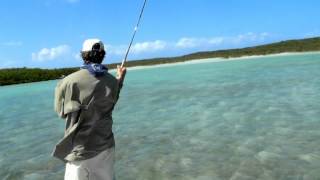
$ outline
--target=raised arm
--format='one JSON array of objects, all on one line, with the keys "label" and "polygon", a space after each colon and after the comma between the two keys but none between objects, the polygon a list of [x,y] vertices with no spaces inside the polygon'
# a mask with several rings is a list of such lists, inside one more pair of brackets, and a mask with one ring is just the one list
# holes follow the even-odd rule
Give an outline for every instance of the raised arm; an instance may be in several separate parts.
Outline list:
[{"label": "raised arm", "polygon": [[126,73],[126,69],[125,67],[117,66],[117,77],[116,77],[118,81],[119,85],[119,93],[121,89],[122,88]]}]

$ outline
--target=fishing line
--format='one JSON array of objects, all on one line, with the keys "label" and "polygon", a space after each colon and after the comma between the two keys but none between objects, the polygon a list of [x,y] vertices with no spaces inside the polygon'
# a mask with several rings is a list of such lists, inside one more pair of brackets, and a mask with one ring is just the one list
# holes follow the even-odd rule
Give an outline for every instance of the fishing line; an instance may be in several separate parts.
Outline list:
[{"label": "fishing line", "polygon": [[129,45],[124,58],[122,62],[121,66],[122,68],[127,60],[127,57],[129,53],[130,49],[136,34],[138,28],[140,23],[140,21],[142,17],[144,10],[147,0],[144,0],[144,2],[139,16],[138,21],[134,29],[134,31]]}]

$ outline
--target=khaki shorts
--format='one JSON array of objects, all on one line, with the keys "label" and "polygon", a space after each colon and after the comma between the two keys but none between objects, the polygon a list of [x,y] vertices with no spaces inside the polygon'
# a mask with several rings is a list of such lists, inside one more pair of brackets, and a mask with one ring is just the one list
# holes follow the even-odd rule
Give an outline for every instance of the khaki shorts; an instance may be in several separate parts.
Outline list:
[{"label": "khaki shorts", "polygon": [[115,152],[115,148],[113,147],[103,151],[94,157],[86,160],[80,161],[68,162],[66,165],[65,175],[64,179],[67,180],[114,180],[114,172]]}]

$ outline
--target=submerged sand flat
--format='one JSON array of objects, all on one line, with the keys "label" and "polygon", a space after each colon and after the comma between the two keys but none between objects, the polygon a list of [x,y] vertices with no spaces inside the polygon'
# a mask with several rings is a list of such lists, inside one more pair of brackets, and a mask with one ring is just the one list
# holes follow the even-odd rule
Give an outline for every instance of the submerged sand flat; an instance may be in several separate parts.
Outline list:
[{"label": "submerged sand flat", "polygon": [[[116,138],[116,174],[118,179],[196,179],[237,180],[242,179],[274,180],[299,179],[312,180],[320,178],[320,130],[320,70],[320,53],[308,53],[244,58],[240,60],[215,62],[211,60],[188,62],[177,65],[163,65],[129,71],[121,97],[114,113],[114,131]],[[57,80],[4,87],[0,87],[0,134],[0,178],[5,179],[62,179],[64,171],[63,163],[50,157],[53,146],[63,134],[64,123],[53,113],[53,91]]]}]

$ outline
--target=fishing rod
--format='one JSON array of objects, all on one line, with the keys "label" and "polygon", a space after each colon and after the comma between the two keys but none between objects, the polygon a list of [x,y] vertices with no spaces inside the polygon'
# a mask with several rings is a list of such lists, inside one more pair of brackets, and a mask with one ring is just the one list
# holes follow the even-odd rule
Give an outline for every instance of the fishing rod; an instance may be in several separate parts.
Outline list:
[{"label": "fishing rod", "polygon": [[140,23],[140,21],[142,17],[144,10],[147,0],[144,0],[144,2],[139,16],[138,21],[134,29],[134,31],[129,45],[124,58],[122,62],[121,67],[122,68],[127,60],[128,55],[134,39],[138,28]]}]

